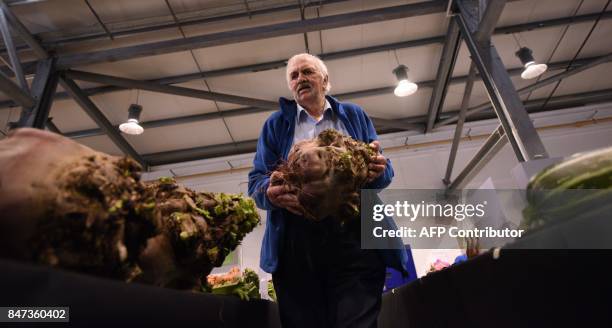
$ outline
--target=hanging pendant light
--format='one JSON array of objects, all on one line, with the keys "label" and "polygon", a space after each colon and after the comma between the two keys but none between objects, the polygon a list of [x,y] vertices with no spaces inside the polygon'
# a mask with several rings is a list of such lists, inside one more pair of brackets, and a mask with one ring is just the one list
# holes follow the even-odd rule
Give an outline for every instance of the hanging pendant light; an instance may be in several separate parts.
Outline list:
[{"label": "hanging pendant light", "polygon": [[408,67],[402,64],[393,70],[393,75],[394,73],[398,81],[398,85],[394,90],[394,94],[398,97],[403,97],[411,95],[415,93],[418,88],[417,84],[408,80]]},{"label": "hanging pendant light", "polygon": [[128,110],[128,120],[124,123],[119,126],[120,131],[127,134],[134,135],[139,135],[143,133],[144,129],[139,123],[139,118],[142,111],[142,106],[135,104],[131,104]]},{"label": "hanging pendant light", "polygon": [[521,78],[526,79],[532,79],[537,77],[546,72],[547,68],[547,64],[539,64],[535,62],[533,55],[532,50],[526,47],[521,47],[515,54],[520,60],[524,67],[524,69],[521,74]]}]

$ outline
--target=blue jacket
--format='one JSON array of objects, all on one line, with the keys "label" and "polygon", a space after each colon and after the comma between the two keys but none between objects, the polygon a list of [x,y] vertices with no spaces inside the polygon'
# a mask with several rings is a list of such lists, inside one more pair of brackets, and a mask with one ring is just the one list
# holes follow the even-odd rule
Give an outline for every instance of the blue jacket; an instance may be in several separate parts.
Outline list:
[{"label": "blue jacket", "polygon": [[[280,111],[275,112],[265,122],[257,144],[257,150],[254,160],[254,168],[249,174],[248,193],[255,201],[258,207],[267,211],[267,217],[266,230],[262,243],[260,259],[260,267],[267,272],[272,273],[278,268],[278,253],[282,246],[285,216],[288,212],[272,205],[266,195],[270,173],[274,171],[279,163],[287,159],[293,140],[297,110],[296,101],[279,98]],[[349,103],[342,103],[331,97],[326,96],[337,116],[344,124],[348,132],[354,139],[369,143],[377,139],[377,135],[373,125],[366,113],[357,105]],[[387,266],[406,272],[408,258],[401,242],[396,250],[381,250],[381,256]],[[387,167],[380,177],[364,187],[368,189],[383,189],[391,183],[394,172],[390,162],[388,159]]]}]

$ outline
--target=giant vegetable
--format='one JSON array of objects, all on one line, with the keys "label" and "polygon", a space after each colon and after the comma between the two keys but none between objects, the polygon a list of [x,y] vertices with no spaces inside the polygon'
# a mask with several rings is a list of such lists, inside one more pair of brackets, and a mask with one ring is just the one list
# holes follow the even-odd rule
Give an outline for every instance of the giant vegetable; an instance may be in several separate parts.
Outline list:
[{"label": "giant vegetable", "polygon": [[524,219],[521,225],[526,228],[536,228],[554,220],[608,216],[612,211],[612,147],[577,154],[557,164],[550,166],[532,178],[527,189],[528,206],[523,211]]},{"label": "giant vegetable", "polygon": [[198,192],[179,186],[172,178],[162,178],[158,181],[150,183],[140,181],[141,166],[129,158],[112,156],[98,152],[58,135],[34,129],[19,129],[0,142],[0,256],[30,261],[118,279],[183,289],[201,289],[201,278],[209,274],[213,267],[221,265],[224,259],[260,221],[252,200],[238,195]]},{"label": "giant vegetable", "polygon": [[359,190],[366,184],[368,176],[368,165],[375,152],[370,146],[362,142],[357,141],[334,130],[329,129],[320,133],[317,138],[300,142],[294,145],[288,157],[288,161],[280,166],[271,176],[271,185],[283,185],[296,194],[304,212],[305,217],[317,221],[330,216],[345,219],[357,216],[359,212],[360,199]]}]

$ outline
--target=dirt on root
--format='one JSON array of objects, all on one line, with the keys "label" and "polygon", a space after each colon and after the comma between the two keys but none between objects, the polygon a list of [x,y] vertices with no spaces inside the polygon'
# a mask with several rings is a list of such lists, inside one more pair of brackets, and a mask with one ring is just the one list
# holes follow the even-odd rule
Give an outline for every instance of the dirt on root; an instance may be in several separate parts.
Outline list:
[{"label": "dirt on root", "polygon": [[21,128],[0,142],[0,256],[30,261],[111,278],[182,289],[200,289],[202,281],[215,266],[220,266],[228,254],[237,247],[244,236],[258,225],[260,220],[253,201],[241,195],[199,192],[180,186],[171,178],[163,178],[153,182],[140,181],[142,167],[131,158],[111,156],[78,144],[66,138],[44,131]]},{"label": "dirt on root", "polygon": [[330,217],[338,218],[343,221],[359,216],[360,196],[359,191],[366,184],[368,176],[368,166],[375,152],[369,145],[346,136],[335,130],[329,129],[320,133],[317,138],[299,142],[292,147],[287,162],[282,164],[271,178],[271,185],[284,185],[289,190],[295,193],[303,208],[305,218],[317,221]]}]

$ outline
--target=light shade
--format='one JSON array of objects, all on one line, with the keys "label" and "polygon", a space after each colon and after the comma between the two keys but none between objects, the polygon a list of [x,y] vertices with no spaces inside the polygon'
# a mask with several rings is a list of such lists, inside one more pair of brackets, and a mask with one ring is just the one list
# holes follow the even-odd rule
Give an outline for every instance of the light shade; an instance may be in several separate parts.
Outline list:
[{"label": "light shade", "polygon": [[535,62],[532,52],[532,50],[526,47],[522,47],[516,52],[516,56],[520,59],[525,68],[521,74],[521,78],[526,79],[532,79],[537,77],[544,73],[547,69],[547,64],[539,64]]},{"label": "light shade", "polygon": [[544,73],[547,69],[547,65],[545,64],[537,64],[534,62],[530,62],[525,65],[525,68],[521,74],[521,78],[526,79],[532,79],[537,77]]},{"label": "light shade", "polygon": [[416,92],[418,88],[417,84],[414,83],[407,80],[401,80],[398,84],[396,88],[394,90],[394,94],[398,97],[403,97],[411,95],[415,93]]},{"label": "light shade", "polygon": [[416,92],[418,88],[417,84],[408,80],[408,68],[404,65],[400,65],[394,69],[393,72],[398,80],[399,81],[397,86],[394,90],[394,94],[398,97],[404,97],[412,94]]},{"label": "light shade", "polygon": [[133,119],[128,119],[128,121],[124,123],[120,124],[119,129],[124,133],[132,135],[138,135],[143,133],[144,131],[143,127],[139,125],[138,121]]},{"label": "light shade", "polygon": [[142,106],[136,104],[132,104],[129,108],[128,113],[128,118],[127,122],[123,123],[119,126],[120,131],[127,134],[134,135],[138,135],[144,133],[144,128],[139,125],[139,117],[142,110]]}]

